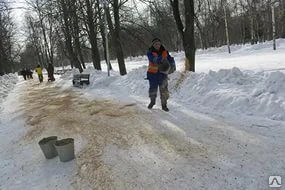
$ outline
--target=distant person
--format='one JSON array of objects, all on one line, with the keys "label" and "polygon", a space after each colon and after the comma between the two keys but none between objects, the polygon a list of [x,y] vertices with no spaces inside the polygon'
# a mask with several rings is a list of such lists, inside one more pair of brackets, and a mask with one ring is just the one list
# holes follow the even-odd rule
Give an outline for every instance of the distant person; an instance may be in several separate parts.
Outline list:
[{"label": "distant person", "polygon": [[27,79],[27,75],[26,70],[25,68],[20,71],[22,72],[20,72],[24,79],[25,81]]},{"label": "distant person", "polygon": [[38,65],[35,70],[38,75],[38,77],[40,82],[43,82],[43,78],[42,69],[40,65]]},{"label": "distant person", "polygon": [[24,70],[26,71],[27,78],[29,79],[33,79],[33,75],[32,77],[33,72],[29,69]]},{"label": "distant person", "polygon": [[169,97],[168,86],[168,74],[172,73],[176,70],[174,58],[169,55],[169,53],[164,47],[161,43],[161,41],[159,38],[155,38],[152,40],[152,44],[147,53],[149,64],[147,72],[147,78],[149,81],[149,92],[150,102],[148,106],[149,109],[152,109],[156,102],[157,93],[158,87],[159,87],[162,110],[167,111],[168,113],[169,110],[167,106],[167,101]]},{"label": "distant person", "polygon": [[54,68],[52,64],[49,64],[47,69],[48,75],[48,81],[55,81],[54,74]]}]

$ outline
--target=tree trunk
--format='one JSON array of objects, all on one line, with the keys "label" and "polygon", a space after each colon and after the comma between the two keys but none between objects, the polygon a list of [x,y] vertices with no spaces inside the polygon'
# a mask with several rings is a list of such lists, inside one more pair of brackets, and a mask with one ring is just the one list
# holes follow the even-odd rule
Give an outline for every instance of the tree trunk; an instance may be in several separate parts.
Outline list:
[{"label": "tree trunk", "polygon": [[195,16],[195,21],[199,34],[201,44],[201,48],[203,49],[207,49],[206,38],[205,34],[204,33],[200,22],[198,18]]},{"label": "tree trunk", "polygon": [[32,43],[34,44],[36,53],[37,55],[38,61],[41,66],[43,66],[43,59],[44,61],[42,49],[39,44],[38,42],[38,38],[37,38],[33,22],[32,23],[32,18],[29,17],[28,20],[31,29],[33,34],[32,39]]},{"label": "tree trunk", "polygon": [[184,45],[185,50],[186,54],[186,59],[187,60],[191,62],[188,62],[186,61],[186,67],[187,70],[195,72],[195,53],[196,49],[195,44],[194,22],[194,18],[195,14],[194,9],[194,0],[184,0],[185,10],[185,31],[184,40],[183,40],[185,44]]},{"label": "tree trunk", "polygon": [[127,73],[124,60],[124,56],[122,47],[120,39],[120,22],[119,11],[119,7],[118,0],[114,0],[113,4],[114,18],[115,25],[114,32],[114,36],[113,40],[115,41],[115,45],[118,62],[120,73],[120,75],[126,75]]},{"label": "tree trunk", "polygon": [[275,18],[275,10],[274,3],[273,1],[271,5],[272,15],[272,32],[273,46],[273,50],[276,50],[276,33]]},{"label": "tree trunk", "polygon": [[194,15],[195,17],[194,10],[194,0],[184,0],[185,12],[185,28],[184,28],[180,15],[178,0],[170,0],[172,6],[174,17],[176,22],[177,28],[180,33],[183,43],[185,54],[186,59],[185,64],[185,70],[195,72],[195,53],[196,49],[195,45],[194,28]]},{"label": "tree trunk", "polygon": [[44,63],[45,67],[49,64],[52,63],[51,60],[51,55],[47,40],[46,34],[45,27],[43,24],[43,20],[40,10],[38,10],[38,11],[40,22],[41,27],[44,39],[44,50],[46,58],[47,63],[48,64]]},{"label": "tree trunk", "polygon": [[70,28],[69,28],[71,24],[69,21],[69,16],[68,12],[69,11],[67,8],[65,0],[61,0],[61,6],[63,14],[64,24],[63,28],[64,32],[65,39],[66,43],[66,46],[68,53],[71,64],[72,67],[73,65],[77,68],[78,68],[80,73],[84,72],[83,71],[82,67],[76,55],[73,50],[72,42],[72,38]]},{"label": "tree trunk", "polygon": [[250,24],[251,36],[251,44],[253,45],[255,41],[254,34],[254,20],[252,16],[251,16],[250,20]]},{"label": "tree trunk", "polygon": [[74,53],[78,60],[80,65],[82,65],[82,66],[85,70],[86,68],[83,57],[79,37],[80,32],[79,25],[78,16],[76,10],[77,6],[76,5],[76,0],[72,0],[71,3],[71,9],[70,13],[72,17],[73,35],[75,46],[76,52],[74,52]]},{"label": "tree trunk", "polygon": [[89,38],[91,46],[92,56],[93,65],[96,70],[101,70],[100,55],[97,42],[97,29],[94,22],[94,13],[91,4],[90,0],[86,0],[87,16],[89,31]]},{"label": "tree trunk", "polygon": [[228,26],[227,15],[226,8],[227,2],[226,0],[224,1],[222,7],[223,5],[224,16],[225,26],[226,38],[227,42],[228,52],[231,53],[230,44],[229,33]]},{"label": "tree trunk", "polygon": [[253,1],[250,5],[249,3],[248,6],[250,6],[249,10],[250,18],[250,26],[251,42],[252,46],[255,42],[255,38],[254,25],[254,15],[255,17],[254,11],[255,13],[254,6],[255,8],[254,3]]},{"label": "tree trunk", "polygon": [[281,14],[282,14],[281,19],[282,17],[281,21],[282,19],[281,24],[282,28],[281,37],[284,38],[285,38],[285,0],[281,0],[281,11],[282,9]]},{"label": "tree trunk", "polygon": [[[99,2],[97,2],[97,7],[99,11],[98,16],[99,14],[99,22],[100,32],[102,39],[104,51],[104,58],[106,62],[107,67],[109,66],[110,68],[108,69],[112,70],[112,66],[110,60],[107,60],[107,56],[106,43],[106,35],[108,34],[105,34],[105,29],[104,22],[102,17],[101,12],[99,8]],[[105,24],[107,24],[106,22]]]}]

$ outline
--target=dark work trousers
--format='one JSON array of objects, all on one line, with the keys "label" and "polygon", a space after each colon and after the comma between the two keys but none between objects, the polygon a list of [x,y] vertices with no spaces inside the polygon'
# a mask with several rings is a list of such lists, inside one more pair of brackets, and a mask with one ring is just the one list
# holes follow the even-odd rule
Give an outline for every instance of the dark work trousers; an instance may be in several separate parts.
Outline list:
[{"label": "dark work trousers", "polygon": [[168,79],[167,75],[159,72],[155,74],[149,73],[147,73],[147,78],[149,81],[149,86],[150,84],[149,91],[149,96],[151,99],[155,99],[157,97],[157,93],[158,87],[159,87],[161,103],[162,105],[166,105],[169,97],[168,86]]}]

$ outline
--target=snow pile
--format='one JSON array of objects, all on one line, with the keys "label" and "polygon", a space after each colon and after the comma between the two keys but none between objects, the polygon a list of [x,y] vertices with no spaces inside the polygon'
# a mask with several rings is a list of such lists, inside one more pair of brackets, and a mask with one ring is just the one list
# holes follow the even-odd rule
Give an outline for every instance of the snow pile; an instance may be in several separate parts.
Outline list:
[{"label": "snow pile", "polygon": [[[235,67],[231,69],[222,69],[218,71],[210,71],[207,73],[189,73],[176,72],[169,76],[169,89],[171,94],[170,105],[178,104],[186,106],[193,109],[199,109],[203,112],[214,113],[230,113],[240,115],[249,115],[269,118],[275,120],[281,120],[285,121],[285,74],[279,71],[271,72],[261,72],[243,71]],[[121,76],[116,72],[111,71],[111,76],[107,78],[107,73],[98,71],[94,71],[94,69],[88,69],[84,72],[91,74],[90,78],[91,84],[82,90],[90,97],[96,97],[111,98],[119,100],[130,100],[132,99],[148,101],[148,80],[145,80],[147,67],[143,66],[129,72],[126,76]],[[62,78],[69,81],[65,84],[71,86],[71,73],[65,74]]]},{"label": "snow pile", "polygon": [[4,99],[8,94],[14,87],[18,80],[18,76],[15,74],[9,74],[1,76],[0,77],[0,105],[4,100]]},{"label": "snow pile", "polygon": [[129,93],[130,93],[137,96],[144,96],[148,97],[148,90],[149,86],[148,85],[149,83],[147,79],[146,78],[147,66],[145,66],[135,69],[128,73],[128,75],[123,77],[119,79],[118,83],[123,87],[124,86],[128,88]]},{"label": "snow pile", "polygon": [[183,103],[194,107],[201,106],[209,111],[224,112],[228,112],[266,117],[276,120],[285,120],[285,74],[280,71],[268,73],[263,72],[261,73],[242,72],[237,68],[227,70],[211,71],[207,74],[201,73],[187,73],[184,80],[174,95],[175,99],[181,100]]}]

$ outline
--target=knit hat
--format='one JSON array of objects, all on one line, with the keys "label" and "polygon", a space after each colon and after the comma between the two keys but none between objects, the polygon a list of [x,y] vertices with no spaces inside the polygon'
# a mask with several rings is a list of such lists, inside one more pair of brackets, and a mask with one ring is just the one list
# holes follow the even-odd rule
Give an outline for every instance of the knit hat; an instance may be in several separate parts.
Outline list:
[{"label": "knit hat", "polygon": [[153,44],[157,42],[161,42],[162,41],[158,38],[154,38],[152,41],[152,45]]}]

